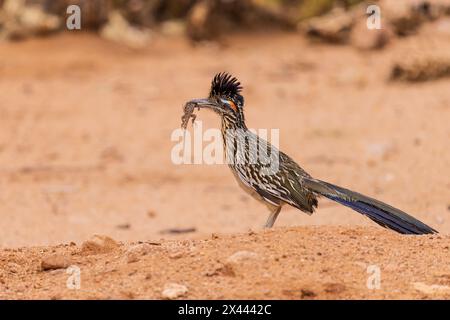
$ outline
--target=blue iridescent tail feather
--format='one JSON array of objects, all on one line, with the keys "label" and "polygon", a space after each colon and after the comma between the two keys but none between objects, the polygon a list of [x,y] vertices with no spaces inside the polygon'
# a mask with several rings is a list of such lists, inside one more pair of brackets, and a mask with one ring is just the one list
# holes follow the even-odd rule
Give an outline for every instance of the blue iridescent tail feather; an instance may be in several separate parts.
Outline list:
[{"label": "blue iridescent tail feather", "polygon": [[350,208],[366,216],[383,227],[391,229],[402,234],[433,234],[438,232],[422,222],[402,211],[378,200],[369,197],[347,189],[319,180],[306,178],[305,183],[311,190],[327,198]]}]

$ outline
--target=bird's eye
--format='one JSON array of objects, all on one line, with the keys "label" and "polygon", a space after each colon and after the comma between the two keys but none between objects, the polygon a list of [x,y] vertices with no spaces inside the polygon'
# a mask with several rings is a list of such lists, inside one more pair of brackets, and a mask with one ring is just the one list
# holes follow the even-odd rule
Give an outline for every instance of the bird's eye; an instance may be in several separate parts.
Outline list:
[{"label": "bird's eye", "polygon": [[235,103],[231,100],[225,99],[220,99],[222,103],[226,105],[236,112],[237,112],[237,108]]}]

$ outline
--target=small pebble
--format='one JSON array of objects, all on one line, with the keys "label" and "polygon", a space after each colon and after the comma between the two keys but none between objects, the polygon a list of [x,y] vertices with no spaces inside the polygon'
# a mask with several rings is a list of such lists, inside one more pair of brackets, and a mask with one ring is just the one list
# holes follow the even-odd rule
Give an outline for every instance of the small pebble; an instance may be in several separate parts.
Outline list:
[{"label": "small pebble", "polygon": [[126,257],[127,263],[133,263],[139,261],[141,256],[147,255],[147,254],[151,252],[152,248],[151,244],[143,243],[142,244],[138,244],[131,247],[127,250],[125,255]]},{"label": "small pebble", "polygon": [[238,251],[236,252],[232,255],[228,257],[227,262],[234,263],[251,260],[258,258],[258,256],[255,252],[247,251],[243,250],[245,251]]},{"label": "small pebble", "polygon": [[81,250],[82,253],[87,254],[95,254],[111,252],[119,246],[117,242],[113,239],[107,236],[99,235],[94,235],[91,239],[86,241],[82,243]]},{"label": "small pebble", "polygon": [[50,270],[54,270],[67,268],[70,264],[70,263],[69,259],[64,256],[60,255],[52,255],[46,257],[42,259],[41,264],[41,270],[45,271]]},{"label": "small pebble", "polygon": [[186,286],[175,283],[170,283],[165,285],[164,289],[162,292],[162,297],[165,299],[170,299],[168,300],[176,299],[183,296],[187,294],[188,290]]},{"label": "small pebble", "polygon": [[426,294],[449,294],[450,292],[450,287],[448,286],[435,284],[431,285],[428,285],[424,283],[420,282],[416,282],[412,283],[413,286],[416,290]]},{"label": "small pebble", "polygon": [[181,251],[177,251],[179,252],[175,252],[169,255],[169,258],[174,259],[178,259],[180,258],[185,254]]},{"label": "small pebble", "polygon": [[211,237],[213,240],[218,239],[219,239],[219,237],[216,233],[212,233],[211,236]]},{"label": "small pebble", "polygon": [[131,228],[131,225],[128,223],[123,223],[125,224],[120,224],[116,226],[118,229],[126,230]]}]

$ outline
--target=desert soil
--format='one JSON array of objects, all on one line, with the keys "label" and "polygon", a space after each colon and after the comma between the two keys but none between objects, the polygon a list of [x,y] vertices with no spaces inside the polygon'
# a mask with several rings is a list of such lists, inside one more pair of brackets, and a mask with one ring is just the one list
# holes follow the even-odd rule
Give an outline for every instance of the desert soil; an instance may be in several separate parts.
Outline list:
[{"label": "desert soil", "polygon": [[[182,286],[178,298],[250,298],[313,299],[356,298],[450,298],[450,143],[450,79],[444,79],[411,84],[387,81],[393,63],[422,48],[439,50],[425,31],[412,39],[395,40],[386,50],[367,52],[344,46],[312,44],[295,34],[239,35],[220,44],[209,43],[193,46],[183,38],[154,38],[150,47],[137,53],[88,34],[64,35],[13,43],[0,43],[0,206],[0,299],[54,298],[166,298],[171,282]],[[273,230],[261,230],[268,213],[266,208],[242,192],[225,165],[173,165],[171,132],[180,126],[181,106],[186,100],[207,95],[212,74],[226,70],[237,76],[244,86],[248,127],[280,129],[280,148],[299,162],[311,175],[383,200],[410,213],[441,232],[435,236],[402,236],[381,228],[355,212],[322,199],[316,213],[310,216],[285,206]],[[80,269],[81,289],[68,289],[66,268],[73,264]],[[214,128],[220,124],[215,114],[199,112],[204,128]],[[368,286],[372,270],[380,270],[380,288]],[[189,232],[174,233],[172,229]]]}]

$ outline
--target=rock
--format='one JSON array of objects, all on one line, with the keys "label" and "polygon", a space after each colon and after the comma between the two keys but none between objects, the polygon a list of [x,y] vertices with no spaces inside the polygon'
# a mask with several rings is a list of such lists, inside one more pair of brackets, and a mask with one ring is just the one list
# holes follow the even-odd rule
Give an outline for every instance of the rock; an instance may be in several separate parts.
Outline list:
[{"label": "rock", "polygon": [[432,285],[428,285],[424,283],[420,282],[414,282],[412,284],[415,289],[423,293],[428,294],[449,294],[450,292],[450,287],[448,286],[434,284]]},{"label": "rock", "polygon": [[147,243],[141,243],[143,244],[138,244],[131,247],[126,251],[129,253],[134,253],[138,254],[142,256],[147,254],[151,252],[153,247],[153,246]]},{"label": "rock", "polygon": [[211,4],[206,1],[200,1],[194,5],[189,14],[187,20],[187,32],[190,37],[195,40],[209,39],[215,36],[210,28],[207,27],[208,23],[208,18],[211,13]]},{"label": "rock", "polygon": [[41,261],[41,270],[43,271],[52,270],[63,269],[67,268],[70,264],[70,260],[64,256],[55,254],[50,256],[44,257]]},{"label": "rock", "polygon": [[[160,18],[164,13],[164,9],[173,9],[173,4],[171,5],[168,0],[128,0],[126,1],[122,1],[119,5],[116,3],[112,4],[120,8],[121,13],[123,14],[127,21],[129,21],[135,25],[143,26],[148,27],[153,27],[157,22],[158,17]],[[177,9],[181,10],[183,5],[182,1],[178,1],[180,3]]]},{"label": "rock", "polygon": [[144,243],[142,244],[134,245],[128,249],[125,255],[128,263],[133,263],[139,261],[141,256],[143,256],[147,254],[152,250],[152,246],[150,244]]},{"label": "rock", "polygon": [[168,300],[176,299],[185,295],[189,292],[186,286],[175,283],[170,283],[165,285],[164,289],[162,292],[162,297],[165,299],[170,299]]},{"label": "rock", "polygon": [[309,37],[331,43],[344,43],[348,42],[351,30],[354,23],[354,17],[352,13],[346,11],[341,8],[336,8],[326,15],[312,18],[305,22],[301,22],[298,26],[299,30],[304,32]]},{"label": "rock", "polygon": [[48,14],[38,5],[32,5],[23,0],[5,0],[3,4],[3,9],[0,13],[0,19],[2,28],[0,28],[0,38],[13,39],[20,39],[30,36],[48,33],[58,30],[61,23],[60,19],[56,15]]},{"label": "rock", "polygon": [[245,261],[253,260],[258,258],[258,256],[255,252],[247,251],[237,251],[227,259],[227,262],[232,263],[237,263]]},{"label": "rock", "polygon": [[432,80],[444,77],[450,77],[450,58],[442,56],[442,57],[430,55],[425,55],[425,56],[410,58],[394,63],[391,69],[390,80],[400,81],[419,82]]},{"label": "rock", "polygon": [[166,36],[180,36],[184,35],[186,31],[186,27],[185,23],[181,20],[170,20],[162,23],[160,27],[161,33]]},{"label": "rock", "polygon": [[169,258],[174,259],[178,259],[184,256],[184,252],[182,251],[176,251],[178,252],[174,252],[169,255]]},{"label": "rock", "polygon": [[326,283],[324,286],[324,291],[328,293],[338,294],[343,292],[346,290],[346,286],[344,284],[338,283]]},{"label": "rock", "polygon": [[91,255],[110,252],[118,248],[119,246],[117,242],[111,238],[107,236],[99,235],[94,235],[91,239],[86,241],[82,243],[81,252],[81,253]]},{"label": "rock", "polygon": [[194,41],[216,40],[223,34],[228,34],[234,31],[264,28],[264,30],[275,29],[275,30],[284,29],[294,29],[294,24],[287,15],[281,14],[266,8],[259,1],[247,0],[232,1],[214,0],[198,0],[191,8],[186,18],[186,34]]},{"label": "rock", "polygon": [[413,1],[409,0],[399,0],[395,1],[385,0],[381,0],[378,4],[381,9],[382,19],[389,22],[396,34],[400,36],[406,36],[415,33],[424,22],[436,18],[435,6],[431,6],[428,1],[417,0]]},{"label": "rock", "polygon": [[108,23],[101,29],[100,34],[104,38],[127,46],[134,49],[141,49],[148,45],[150,41],[150,30],[142,30],[132,27],[122,15],[117,11],[112,11],[109,15]]},{"label": "rock", "polygon": [[134,254],[128,254],[126,255],[127,263],[131,263],[138,262],[140,259],[138,255]]},{"label": "rock", "polygon": [[211,270],[205,272],[204,275],[208,277],[217,276],[221,275],[222,276],[227,276],[234,277],[235,273],[232,265],[228,263],[222,264],[223,263],[218,263],[212,267]]},{"label": "rock", "polygon": [[393,36],[391,28],[386,24],[380,29],[367,29],[367,23],[365,19],[358,19],[351,31],[350,37],[350,41],[351,45],[359,49],[364,50],[368,50],[381,49],[390,41]]},{"label": "rock", "polygon": [[123,290],[125,291],[121,291],[121,296],[125,298],[126,299],[135,299],[136,296],[134,292],[127,290]]},{"label": "rock", "polygon": [[301,289],[300,292],[300,298],[303,299],[308,299],[316,297],[317,294],[313,291],[308,289]]}]

